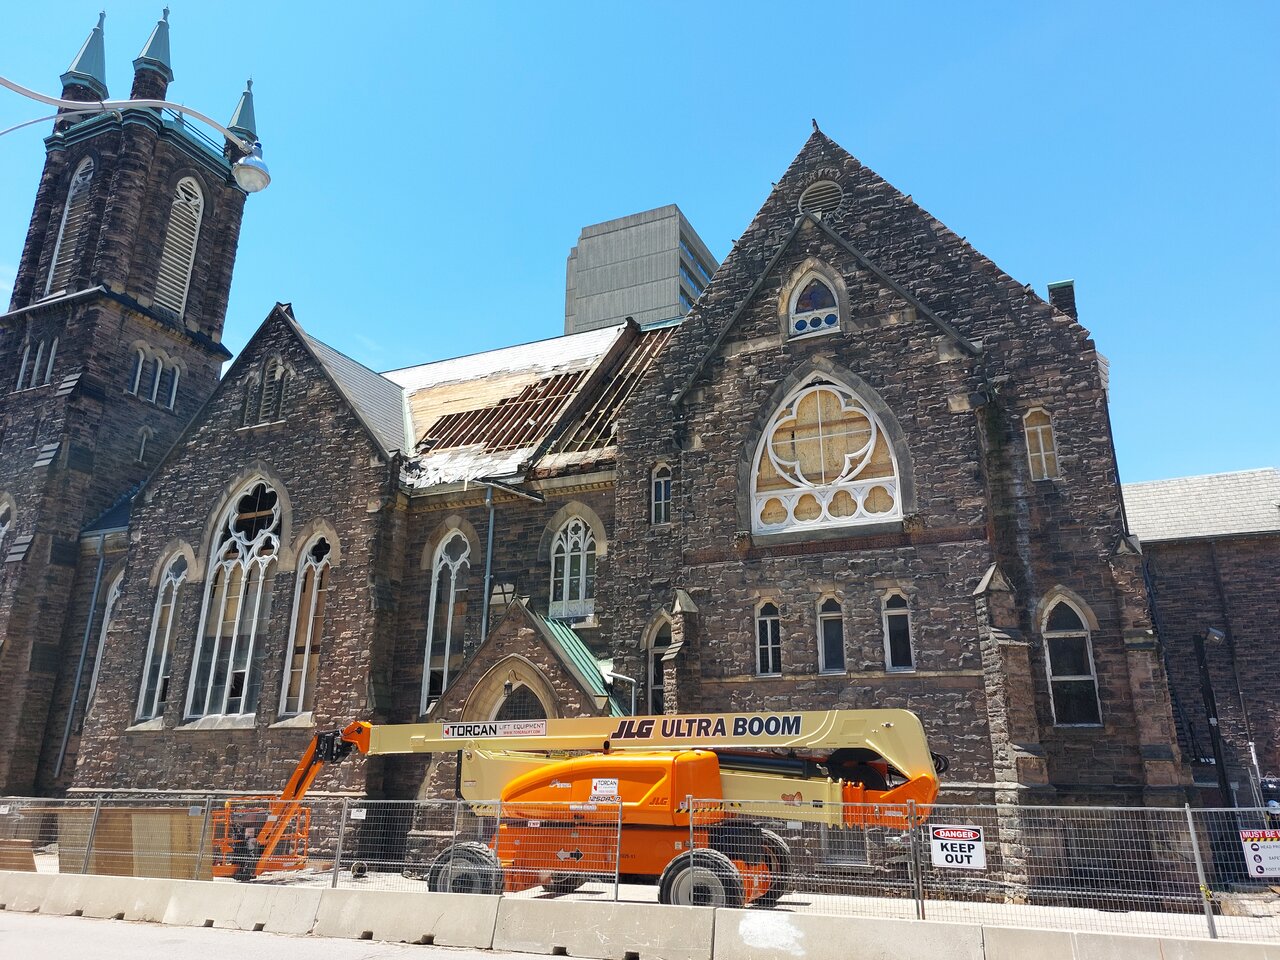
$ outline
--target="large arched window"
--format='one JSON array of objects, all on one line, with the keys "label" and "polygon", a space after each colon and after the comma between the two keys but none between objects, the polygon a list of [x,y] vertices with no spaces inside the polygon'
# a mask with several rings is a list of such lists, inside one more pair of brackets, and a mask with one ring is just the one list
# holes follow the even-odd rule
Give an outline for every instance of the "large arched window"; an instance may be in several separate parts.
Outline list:
[{"label": "large arched window", "polygon": [[281,715],[290,716],[313,710],[319,659],[323,636],[330,564],[331,546],[328,540],[322,537],[315,540],[307,550],[299,568],[290,643],[280,707]]},{"label": "large arched window", "polygon": [[550,594],[549,616],[554,619],[584,619],[593,616],[597,543],[590,526],[580,517],[572,517],[557,533],[552,550],[552,570]]},{"label": "large arched window", "polygon": [[44,295],[65,290],[71,279],[74,270],[76,249],[88,214],[91,182],[94,174],[94,160],[87,158],[80,163],[72,177],[53,253]]},{"label": "large arched window", "polygon": [[280,543],[281,511],[278,494],[260,480],[236,497],[213,533],[210,569],[187,709],[188,717],[222,714],[247,714],[255,712],[261,683],[263,651]]},{"label": "large arched window", "polygon": [[448,686],[452,676],[461,665],[463,657],[463,639],[467,599],[466,580],[470,564],[470,543],[462,532],[455,530],[442,541],[434,556],[420,712],[425,714]]},{"label": "large arched window", "polygon": [[752,531],[766,533],[825,527],[846,527],[902,518],[897,462],[884,430],[871,410],[848,387],[816,378],[789,394],[766,428],[756,451],[752,495]]},{"label": "large arched window", "polygon": [[187,576],[187,560],[180,555],[170,561],[165,570],[158,589],[143,672],[143,677],[136,716],[137,721],[145,721],[162,715],[167,701],[172,662],[174,626],[182,584]]},{"label": "large arched window", "polygon": [[1045,616],[1042,629],[1046,650],[1047,669],[1055,724],[1061,726],[1091,726],[1101,724],[1099,695],[1089,627],[1083,614],[1067,599],[1059,599],[1050,606]]},{"label": "large arched window", "polygon": [[176,188],[158,271],[154,300],[155,304],[179,317],[183,316],[200,231],[204,202],[203,194],[194,178],[187,177],[179,181]]},{"label": "large arched window", "polygon": [[648,713],[652,715],[663,714],[665,709],[665,671],[663,659],[672,641],[671,623],[665,620],[653,633],[650,641],[648,653]]}]

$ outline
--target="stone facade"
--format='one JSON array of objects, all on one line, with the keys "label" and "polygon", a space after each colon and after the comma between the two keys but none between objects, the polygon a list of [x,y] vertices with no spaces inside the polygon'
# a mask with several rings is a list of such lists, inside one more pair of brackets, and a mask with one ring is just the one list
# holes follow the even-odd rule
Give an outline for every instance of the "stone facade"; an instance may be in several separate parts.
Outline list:
[{"label": "stone facade", "polygon": [[[130,113],[67,126],[54,137],[6,329],[5,375],[17,383],[18,343],[48,327],[60,336],[56,377],[6,401],[0,489],[14,516],[0,586],[0,719],[44,733],[0,761],[0,790],[140,794],[277,790],[314,733],[354,720],[491,719],[517,689],[549,717],[615,711],[660,672],[666,712],[903,707],[921,715],[935,751],[950,758],[944,794],[951,801],[1180,803],[1188,785],[1137,544],[1126,530],[1098,356],[1073,307],[1045,302],[816,130],[681,325],[655,330],[624,326],[474,358],[379,375],[307,336],[288,305],[278,305],[220,380],[220,333],[243,201],[224,158],[192,144],[180,128]],[[892,508],[861,523],[759,525],[756,463],[789,398],[816,385],[838,386],[875,427],[892,474]],[[226,528],[276,531],[243,672],[227,656],[227,688],[204,680],[197,658],[225,622],[240,637],[239,606],[219,602]],[[155,308],[151,291],[176,178],[200,176],[208,202],[183,320]],[[322,773],[314,793],[397,798],[450,794],[450,758],[357,758]],[[99,164],[73,292],[44,302],[37,293],[52,256],[48,233],[81,152],[93,150]],[[184,370],[174,411],[134,395],[129,373],[138,344]],[[282,703],[300,630],[314,629],[314,706],[294,711]],[[793,336],[792,315],[810,276],[826,284],[835,305],[822,335]],[[1085,676],[1068,679],[1048,661],[1049,620],[1060,602],[1079,619],[1064,644]],[[309,621],[300,572],[319,536],[329,545],[323,610]],[[153,717],[140,696],[171,616],[168,686]],[[1025,418],[1036,409],[1052,417],[1054,467],[1035,469]],[[892,665],[888,598],[899,599],[911,662]],[[206,708],[199,691],[231,688],[259,693],[245,709]],[[1058,722],[1066,689],[1098,706],[1098,722]],[[670,516],[654,516],[653,479],[659,465],[671,474]],[[844,662],[826,671],[818,648],[836,618]],[[776,660],[762,670],[762,610],[776,623]],[[450,670],[444,692],[423,690],[426,661]],[[161,582],[178,557],[186,575],[168,607]],[[665,624],[671,640],[652,665],[649,646]],[[152,430],[144,458],[130,457],[141,429]],[[56,438],[56,453],[37,471],[30,466]],[[429,637],[444,637],[449,655],[436,659]],[[574,627],[548,627],[548,614],[572,618]]]}]

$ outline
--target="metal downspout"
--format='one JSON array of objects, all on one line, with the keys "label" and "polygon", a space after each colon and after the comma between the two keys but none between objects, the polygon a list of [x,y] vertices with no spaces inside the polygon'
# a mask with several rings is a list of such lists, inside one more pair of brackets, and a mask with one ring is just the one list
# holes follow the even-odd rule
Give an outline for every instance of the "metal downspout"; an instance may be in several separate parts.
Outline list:
[{"label": "metal downspout", "polygon": [[484,643],[487,639],[489,628],[490,598],[491,592],[492,561],[494,542],[494,525],[495,511],[493,499],[493,485],[486,485],[485,503],[488,510],[488,522],[484,582],[482,602],[482,614],[480,643]]},{"label": "metal downspout", "polygon": [[76,712],[78,698],[83,678],[83,673],[97,605],[105,559],[104,549],[106,535],[104,531],[99,537],[97,566],[89,610],[83,637],[81,650],[68,712],[54,773],[55,779],[60,775],[64,762],[68,743]]}]

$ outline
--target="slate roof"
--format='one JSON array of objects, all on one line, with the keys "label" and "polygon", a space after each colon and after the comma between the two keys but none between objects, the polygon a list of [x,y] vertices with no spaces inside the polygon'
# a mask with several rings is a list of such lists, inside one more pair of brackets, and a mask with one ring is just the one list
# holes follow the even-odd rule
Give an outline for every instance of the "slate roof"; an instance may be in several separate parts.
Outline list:
[{"label": "slate roof", "polygon": [[404,402],[404,392],[400,386],[306,333],[299,328],[302,338],[370,431],[377,439],[386,455],[396,451],[412,451],[413,445],[412,439],[407,433]]},{"label": "slate roof", "polygon": [[1280,534],[1280,470],[1273,467],[1253,470],[1197,476],[1123,485],[1124,501],[1130,529],[1142,542],[1153,542],[1275,532]]}]

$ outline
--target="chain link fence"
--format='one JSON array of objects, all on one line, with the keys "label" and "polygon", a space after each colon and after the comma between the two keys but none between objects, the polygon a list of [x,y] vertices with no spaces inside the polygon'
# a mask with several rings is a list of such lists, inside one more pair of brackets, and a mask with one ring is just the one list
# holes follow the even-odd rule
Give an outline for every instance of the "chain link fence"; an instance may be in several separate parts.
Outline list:
[{"label": "chain link fence", "polygon": [[912,806],[812,804],[797,796],[789,801],[741,803],[687,798],[671,819],[675,827],[629,826],[618,802],[526,803],[317,799],[289,805],[271,797],[143,800],[0,798],[0,869],[45,873],[79,873],[235,882],[286,883],[350,889],[485,893],[521,897],[655,901],[854,916],[916,918],[1030,927],[1280,942],[1280,824],[1263,809],[1118,808],[933,804],[926,812]]}]

